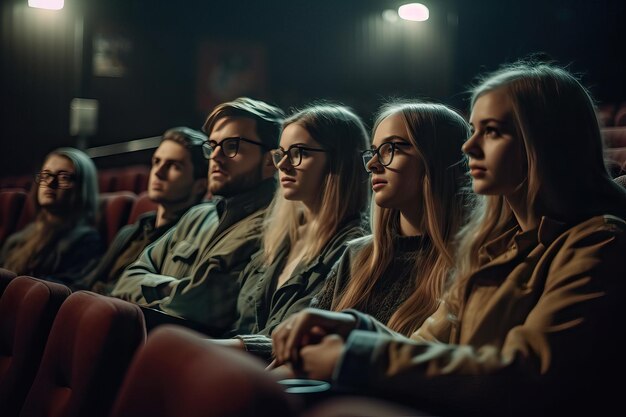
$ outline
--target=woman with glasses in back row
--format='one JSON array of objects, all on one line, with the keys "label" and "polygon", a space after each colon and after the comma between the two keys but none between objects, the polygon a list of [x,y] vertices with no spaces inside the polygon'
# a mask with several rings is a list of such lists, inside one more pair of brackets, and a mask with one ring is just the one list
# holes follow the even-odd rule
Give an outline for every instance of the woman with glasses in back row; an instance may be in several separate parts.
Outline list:
[{"label": "woman with glasses in back row", "polygon": [[59,148],[50,153],[46,158],[41,170],[35,177],[35,188],[32,194],[36,211],[36,219],[24,229],[10,236],[0,250],[0,266],[13,271],[19,275],[23,274],[70,284],[82,277],[82,272],[87,270],[104,249],[97,230],[93,227],[97,211],[98,195],[97,174],[95,166],[90,158],[80,150],[72,148]]},{"label": "woman with glasses in back row", "polygon": [[233,329],[224,336],[234,338],[215,342],[230,346],[242,348],[266,360],[270,360],[272,348],[270,335],[277,325],[292,314],[308,306],[313,296],[321,289],[328,274],[345,249],[347,242],[363,235],[363,215],[367,208],[368,198],[366,176],[356,155],[367,146],[367,134],[359,117],[346,107],[330,104],[316,104],[295,113],[284,122],[280,142],[280,148],[272,151],[273,162],[278,170],[280,186],[265,218],[261,250],[256,254],[241,275],[242,285],[237,304],[238,318]]},{"label": "woman with glasses in back row", "polygon": [[[372,149],[361,152],[366,172],[371,173],[371,186],[374,193],[372,228],[373,234],[350,243],[347,249],[327,280],[325,287],[315,299],[313,305],[319,309],[336,311],[354,309],[370,315],[401,334],[410,335],[436,310],[453,263],[453,239],[464,222],[464,215],[471,196],[466,190],[470,183],[460,146],[469,135],[469,126],[460,115],[441,104],[410,102],[398,102],[383,106],[375,123]],[[307,328],[306,321],[342,317],[336,313],[319,310],[306,310],[289,318],[275,330],[273,338],[289,345],[287,339],[297,337],[291,330]],[[369,316],[363,316],[363,321],[369,320]],[[362,323],[366,327],[372,324]]]}]

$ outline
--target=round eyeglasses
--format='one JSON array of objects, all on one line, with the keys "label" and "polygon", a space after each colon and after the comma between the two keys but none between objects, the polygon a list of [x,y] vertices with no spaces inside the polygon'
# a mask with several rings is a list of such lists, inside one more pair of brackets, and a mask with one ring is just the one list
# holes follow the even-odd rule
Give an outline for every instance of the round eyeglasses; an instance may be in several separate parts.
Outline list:
[{"label": "round eyeglasses", "polygon": [[211,159],[213,154],[218,147],[222,147],[222,151],[225,156],[229,158],[234,158],[238,154],[240,143],[241,141],[259,146],[265,149],[269,149],[265,144],[241,137],[231,137],[223,139],[220,143],[214,140],[209,140],[203,143],[202,147],[204,156],[207,159]]},{"label": "round eyeglasses", "polygon": [[65,171],[61,171],[54,173],[47,171],[40,171],[35,174],[35,182],[40,186],[44,185],[49,186],[56,181],[58,189],[68,189],[73,187],[75,182],[75,174],[70,172]]},{"label": "round eyeglasses", "polygon": [[403,142],[385,142],[377,148],[373,147],[370,149],[361,152],[362,160],[365,170],[369,173],[373,172],[368,168],[368,165],[372,159],[376,156],[378,157],[378,161],[381,165],[385,167],[391,164],[396,150],[398,146],[411,146],[411,144]]},{"label": "round eyeglasses", "polygon": [[277,149],[271,151],[272,158],[274,165],[278,168],[282,161],[287,157],[289,163],[292,167],[296,167],[301,164],[303,155],[306,155],[306,151],[319,152],[328,152],[327,150],[319,148],[315,148],[307,147],[299,144],[295,144],[290,146],[286,151],[281,147]]}]

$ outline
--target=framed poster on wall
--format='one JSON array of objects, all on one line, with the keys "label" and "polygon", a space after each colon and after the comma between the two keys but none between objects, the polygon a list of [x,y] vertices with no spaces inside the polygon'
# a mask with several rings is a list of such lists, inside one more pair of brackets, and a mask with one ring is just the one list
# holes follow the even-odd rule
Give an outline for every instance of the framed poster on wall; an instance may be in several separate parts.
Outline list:
[{"label": "framed poster on wall", "polygon": [[198,110],[205,113],[210,111],[217,104],[242,96],[247,96],[255,98],[264,98],[267,94],[267,52],[264,45],[256,42],[234,41],[211,41],[202,42],[199,47],[198,57],[197,100]]}]

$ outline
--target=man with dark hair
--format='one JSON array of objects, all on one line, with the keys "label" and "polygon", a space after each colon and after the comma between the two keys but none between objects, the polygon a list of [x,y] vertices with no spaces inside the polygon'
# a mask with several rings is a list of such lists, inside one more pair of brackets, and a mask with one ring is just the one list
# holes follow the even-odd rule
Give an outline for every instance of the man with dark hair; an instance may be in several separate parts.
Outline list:
[{"label": "man with dark hair", "polygon": [[264,212],[272,199],[276,188],[275,170],[269,151],[278,147],[279,136],[284,114],[281,110],[260,101],[247,98],[240,98],[218,106],[212,111],[203,127],[209,138],[205,145],[206,155],[209,159],[209,190],[214,197],[211,202],[194,207],[182,218],[175,229],[171,230],[144,251],[136,262],[128,267],[111,295],[139,304],[159,309],[169,314],[181,317],[206,326],[216,335],[228,330],[236,318],[236,301],[240,286],[238,279],[240,273],[260,246],[261,231]]},{"label": "man with dark hair", "polygon": [[80,281],[73,285],[73,289],[90,289],[96,292],[108,295],[127,266],[134,262],[145,248],[155,241],[176,224],[185,212],[192,206],[201,202],[207,192],[207,177],[208,161],[205,157],[203,147],[207,139],[203,133],[186,127],[178,127],[165,131],[160,144],[152,156],[152,164],[147,191],[150,200],[158,204],[157,210],[143,214],[134,224],[126,226],[119,231],[106,253],[92,271]]}]

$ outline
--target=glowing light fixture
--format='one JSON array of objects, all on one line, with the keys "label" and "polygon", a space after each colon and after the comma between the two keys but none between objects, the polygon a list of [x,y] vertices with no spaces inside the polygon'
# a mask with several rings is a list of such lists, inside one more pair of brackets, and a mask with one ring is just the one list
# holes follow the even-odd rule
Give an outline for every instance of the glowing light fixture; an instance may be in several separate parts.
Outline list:
[{"label": "glowing light fixture", "polygon": [[382,12],[382,16],[385,21],[392,23],[396,22],[399,18],[398,14],[396,10],[387,9]]},{"label": "glowing light fixture", "polygon": [[28,4],[30,7],[37,8],[52,10],[61,10],[64,6],[64,0],[28,0]]},{"label": "glowing light fixture", "polygon": [[424,5],[420,3],[411,3],[400,6],[398,10],[398,14],[402,19],[412,21],[424,21],[428,20],[429,16],[429,9]]}]

